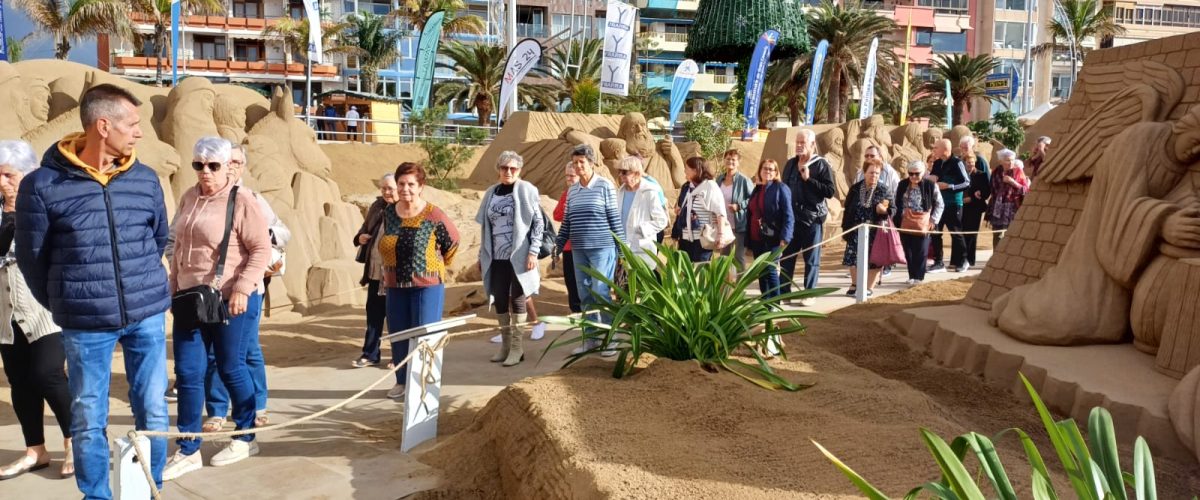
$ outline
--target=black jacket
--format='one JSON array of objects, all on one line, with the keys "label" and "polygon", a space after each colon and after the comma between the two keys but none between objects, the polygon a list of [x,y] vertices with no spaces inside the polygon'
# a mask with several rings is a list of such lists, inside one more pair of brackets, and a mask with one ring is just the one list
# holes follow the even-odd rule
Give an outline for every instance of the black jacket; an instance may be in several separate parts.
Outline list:
[{"label": "black jacket", "polygon": [[[379,265],[379,263],[374,263],[370,262],[371,248],[375,243],[375,237],[379,227],[383,220],[384,211],[389,205],[382,197],[378,197],[375,201],[369,208],[363,223],[357,233],[355,234],[353,244],[358,247],[356,261],[364,264],[364,269],[360,284],[365,285],[369,283],[369,270],[371,265]],[[364,234],[369,236],[368,243],[360,245],[359,237]]]},{"label": "black jacket", "polygon": [[[782,242],[789,242],[793,239],[794,227],[794,214],[792,210],[791,195],[788,186],[780,182],[772,182],[765,185],[758,185],[753,188],[750,197],[751,202],[748,206],[747,222],[757,215],[769,229],[775,233],[773,237],[763,235],[762,241],[749,243],[758,244],[762,248],[770,249],[776,247]],[[755,214],[752,200],[762,191],[763,201],[763,214]],[[747,227],[748,239],[751,229]]]},{"label": "black jacket", "polygon": [[939,182],[948,184],[948,188],[941,191],[945,204],[961,206],[963,202],[963,193],[968,189],[970,181],[965,163],[957,157],[952,155],[943,160],[936,160],[933,165],[931,173],[937,177]]},{"label": "black jacket", "polygon": [[[675,216],[675,220],[671,228],[671,238],[676,241],[682,240],[682,232],[687,223],[686,218],[687,210],[682,210]],[[685,182],[681,187],[676,202],[676,207],[683,207],[684,200],[692,187],[690,182]]]},{"label": "black jacket", "polygon": [[[964,200],[964,209],[975,211],[981,213],[986,210],[987,204],[991,189],[989,176],[987,172],[982,171],[977,168],[976,172],[970,175],[970,185],[965,193]],[[966,197],[970,198],[969,202]]]},{"label": "black jacket", "polygon": [[801,179],[797,157],[791,158],[784,167],[782,179],[791,191],[794,216],[796,225],[810,226],[816,224],[823,224],[827,218],[828,210],[826,200],[833,197],[835,193],[833,170],[828,162],[820,156],[813,156],[807,163],[810,173],[809,179],[805,181]]}]

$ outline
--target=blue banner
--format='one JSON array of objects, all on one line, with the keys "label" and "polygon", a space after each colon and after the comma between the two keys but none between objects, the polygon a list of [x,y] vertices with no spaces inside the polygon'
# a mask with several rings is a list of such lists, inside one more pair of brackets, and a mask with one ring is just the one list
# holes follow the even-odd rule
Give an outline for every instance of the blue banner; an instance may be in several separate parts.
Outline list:
[{"label": "blue banner", "polygon": [[865,119],[870,117],[873,113],[875,90],[874,86],[877,70],[877,61],[878,37],[875,37],[872,41],[869,51],[866,66],[864,69],[864,78],[861,90],[861,97],[859,111],[859,119]]},{"label": "blue banner", "polygon": [[780,36],[779,32],[772,29],[764,32],[759,38],[752,57],[747,75],[745,94],[744,113],[746,121],[746,125],[742,135],[742,140],[751,140],[757,135],[758,125],[758,115],[761,103],[761,97],[764,79],[771,53]]},{"label": "blue banner", "polygon": [[0,61],[8,61],[8,50],[6,33],[4,23],[3,11],[4,7],[3,0],[0,0]]},{"label": "blue banner", "polygon": [[171,51],[172,73],[172,86],[176,86],[178,79],[178,63],[180,16],[181,7],[180,0],[172,0],[171,5]]},{"label": "blue banner", "polygon": [[813,65],[807,92],[806,101],[806,110],[805,123],[808,125],[814,125],[814,118],[823,68],[829,45],[827,40],[821,40],[818,45],[813,57]]},{"label": "blue banner", "polygon": [[438,11],[429,17],[422,30],[419,42],[414,73],[412,111],[420,112],[426,109],[429,103],[429,97],[433,78],[439,43],[442,31],[445,11]]},{"label": "blue banner", "polygon": [[672,85],[669,96],[670,107],[669,122],[670,127],[673,128],[676,120],[684,104],[697,75],[699,71],[698,65],[692,59],[687,59],[681,63],[674,74]]}]

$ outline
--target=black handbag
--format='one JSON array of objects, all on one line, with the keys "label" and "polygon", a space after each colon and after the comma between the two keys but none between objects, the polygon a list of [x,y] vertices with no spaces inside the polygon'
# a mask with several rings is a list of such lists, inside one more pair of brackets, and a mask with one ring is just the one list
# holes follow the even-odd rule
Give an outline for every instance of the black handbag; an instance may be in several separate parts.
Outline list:
[{"label": "black handbag", "polygon": [[219,245],[217,267],[213,285],[198,285],[178,292],[172,296],[171,309],[176,327],[183,330],[190,330],[207,325],[228,323],[228,310],[220,289],[233,222],[238,186],[234,186],[230,192],[227,205],[224,235]]},{"label": "black handbag", "polygon": [[556,231],[550,218],[542,211],[541,215],[543,219],[544,225],[541,244],[538,255],[539,260],[550,257],[556,245]]}]

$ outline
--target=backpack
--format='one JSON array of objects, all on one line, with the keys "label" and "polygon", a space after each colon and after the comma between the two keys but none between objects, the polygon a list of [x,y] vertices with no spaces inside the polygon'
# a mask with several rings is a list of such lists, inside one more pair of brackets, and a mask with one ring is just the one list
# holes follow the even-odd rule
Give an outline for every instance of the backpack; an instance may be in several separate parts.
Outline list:
[{"label": "backpack", "polygon": [[556,245],[556,239],[557,235],[551,218],[542,209],[541,214],[544,222],[542,242],[538,255],[539,260],[544,259],[552,255],[553,250]]}]

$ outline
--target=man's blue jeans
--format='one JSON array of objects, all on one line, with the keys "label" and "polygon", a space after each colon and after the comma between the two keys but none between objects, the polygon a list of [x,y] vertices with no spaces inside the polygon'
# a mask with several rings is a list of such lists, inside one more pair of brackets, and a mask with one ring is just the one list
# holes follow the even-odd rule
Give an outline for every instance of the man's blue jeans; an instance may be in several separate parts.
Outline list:
[{"label": "man's blue jeans", "polygon": [[[572,248],[574,262],[575,276],[578,292],[581,299],[581,307],[583,311],[587,311],[598,302],[597,297],[607,300],[611,297],[608,285],[602,281],[594,279],[584,271],[585,267],[593,269],[610,279],[614,277],[616,262],[616,250],[615,246],[601,248],[589,249]],[[592,318],[605,322],[611,319],[606,316]]]},{"label": "man's blue jeans", "polygon": [[[257,320],[244,322],[243,340],[246,366],[249,369],[254,388],[255,400],[255,410],[266,410],[267,392],[265,361],[259,339],[259,330],[262,312],[261,301],[249,302],[246,314],[255,316]],[[229,415],[229,392],[220,379],[218,371],[215,350],[208,349],[207,356],[208,364],[205,382],[206,403],[205,407],[208,417],[225,417]]]},{"label": "man's blue jeans", "polygon": [[[62,330],[72,401],[71,409],[72,415],[71,426],[76,473],[76,483],[86,499],[107,499],[112,497],[109,477],[110,453],[106,430],[108,424],[111,369],[113,351],[117,343],[121,343],[135,427],[139,430],[166,431],[169,425],[167,404],[161,395],[167,390],[167,378],[165,342],[165,313],[160,313],[121,329],[100,331]],[[151,438],[151,471],[158,488],[162,486],[161,474],[166,460],[166,438]]]},{"label": "man's blue jeans", "polygon": [[[197,329],[183,330],[177,326],[173,332],[178,414],[177,425],[180,432],[200,432],[205,398],[204,386],[207,367],[207,350],[215,352],[218,367],[217,371],[224,384],[230,390],[234,421],[238,430],[253,428],[255,419],[254,386],[245,362],[245,345],[243,338],[248,324],[257,324],[257,315],[252,313],[261,308],[262,295],[253,292],[248,298],[247,312],[230,318],[226,324],[204,325]],[[176,441],[182,453],[189,456],[200,449],[201,439],[180,439]],[[249,434],[233,438],[245,441],[254,441],[254,434]]]}]

